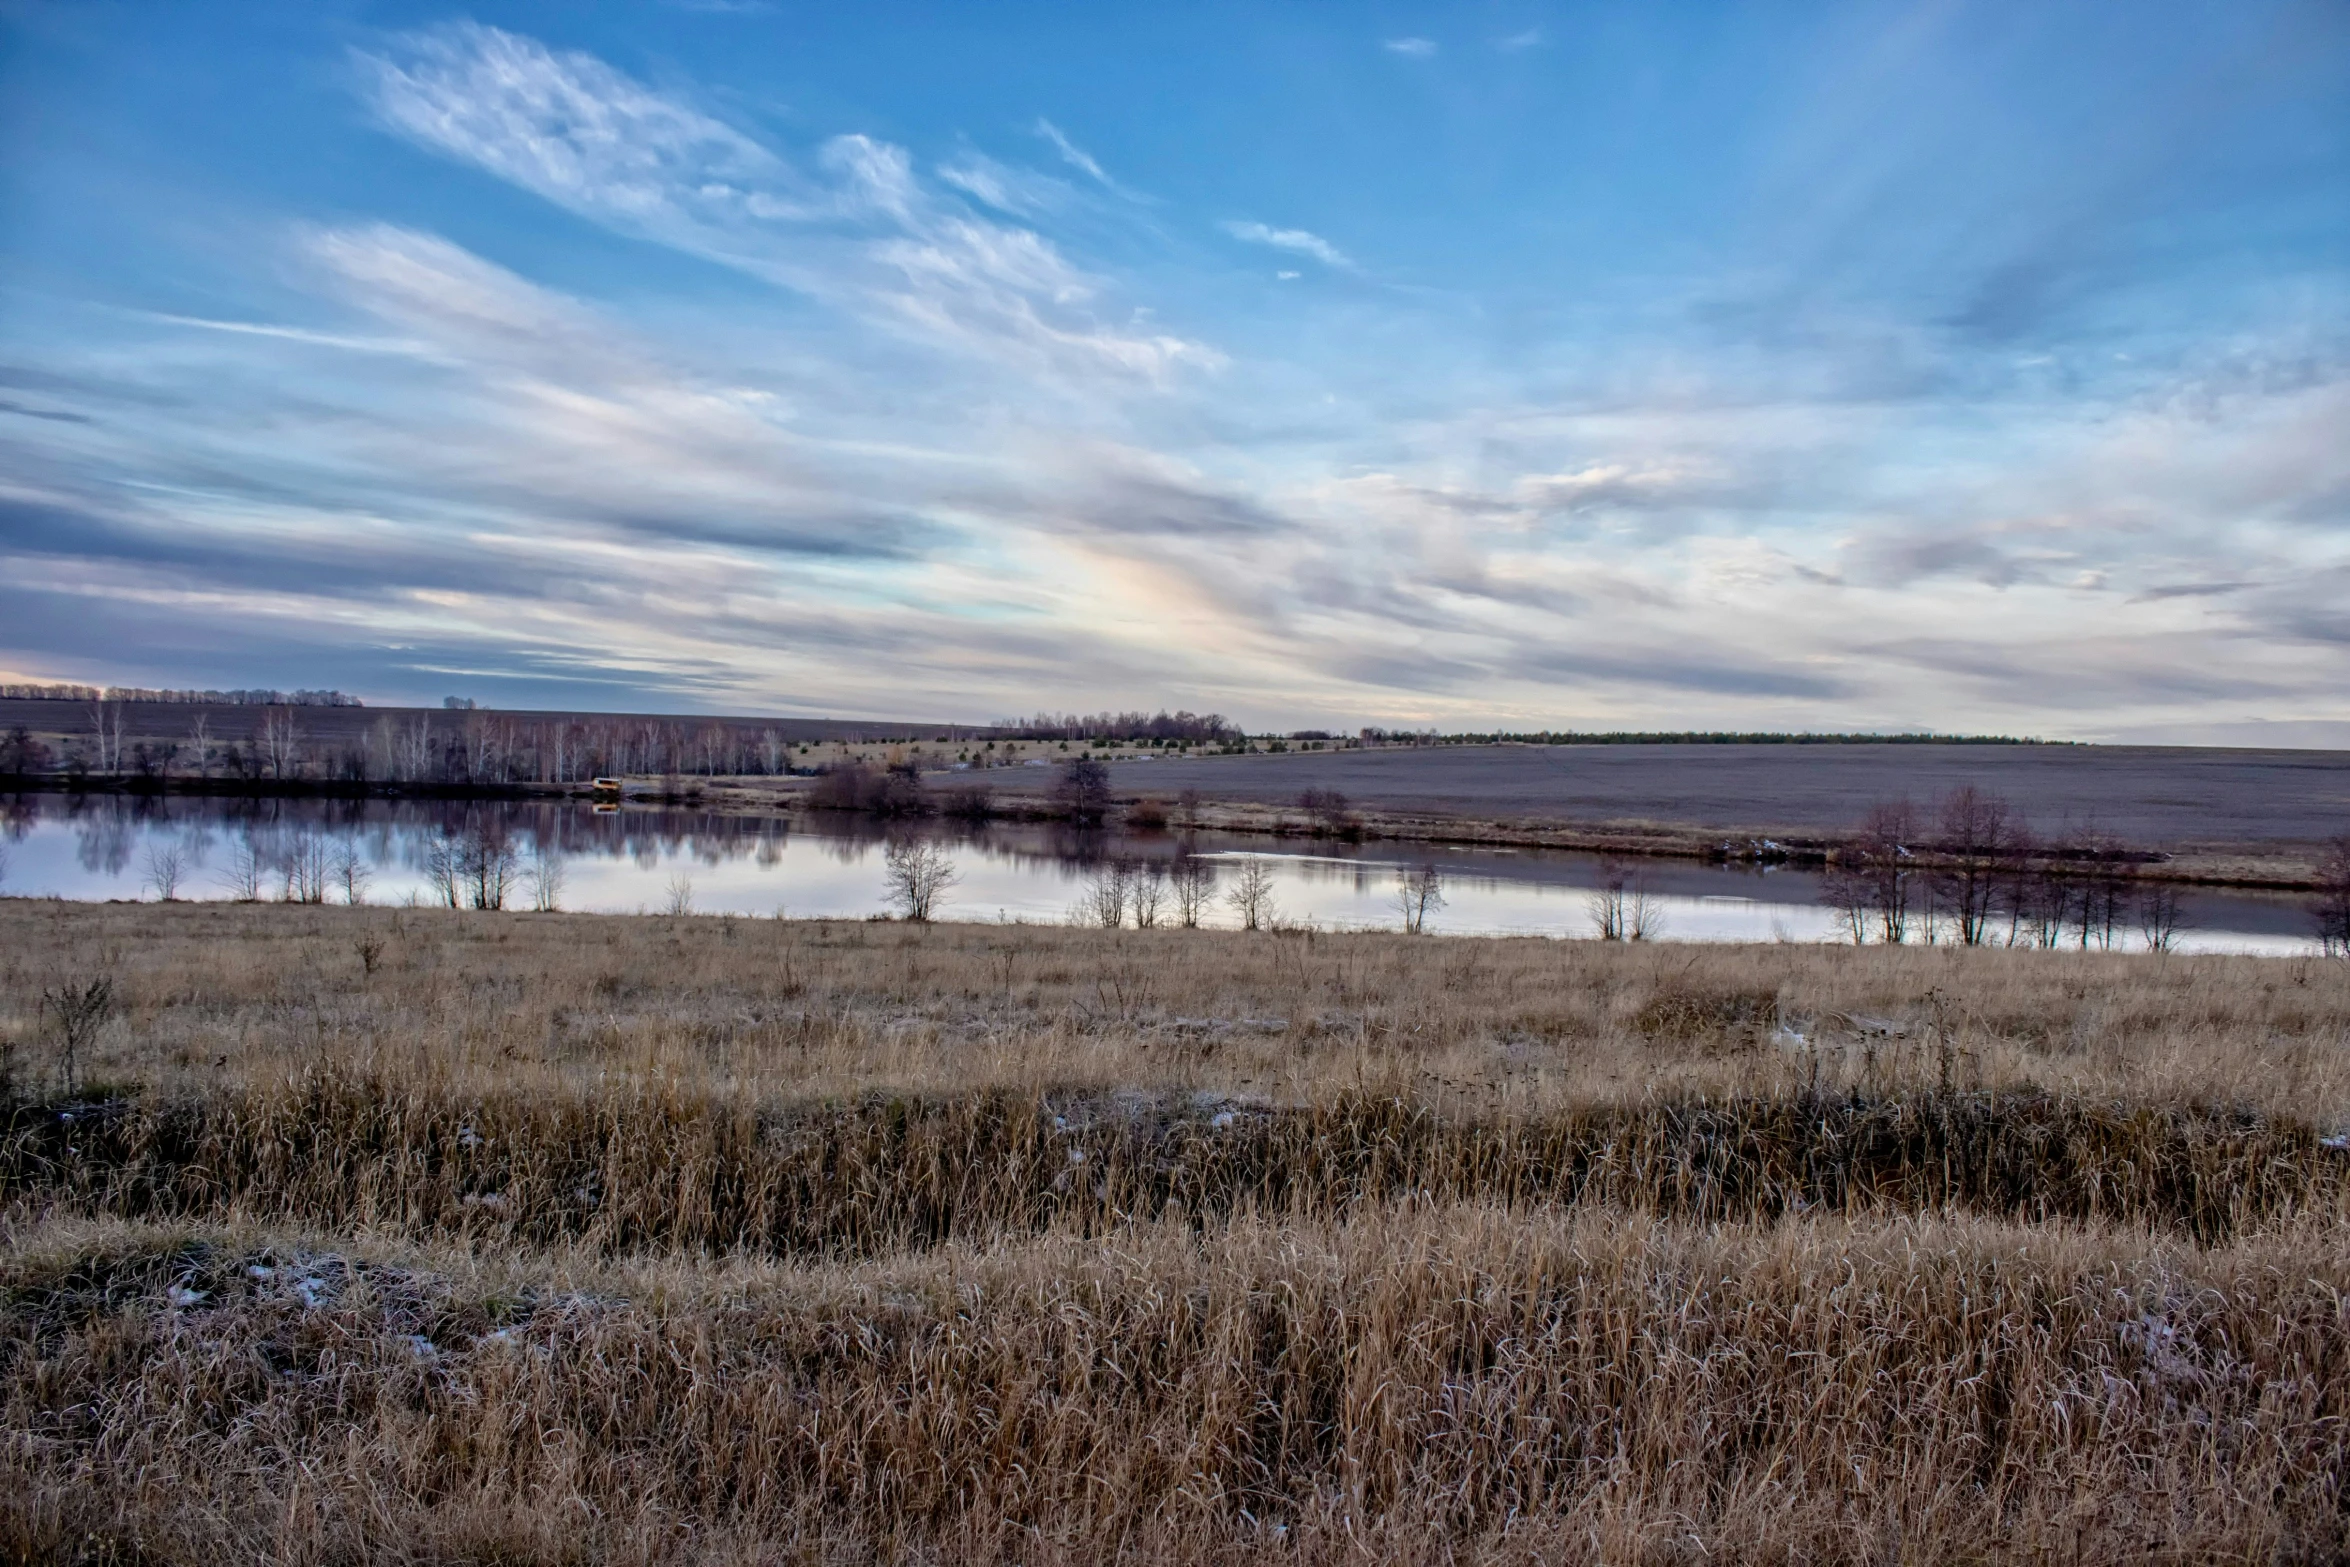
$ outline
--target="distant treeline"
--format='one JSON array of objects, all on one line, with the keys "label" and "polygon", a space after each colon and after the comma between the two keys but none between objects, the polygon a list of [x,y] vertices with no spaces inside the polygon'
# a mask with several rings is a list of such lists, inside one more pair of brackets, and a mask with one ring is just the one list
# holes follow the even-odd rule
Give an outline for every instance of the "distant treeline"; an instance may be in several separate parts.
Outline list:
[{"label": "distant treeline", "polygon": [[360,699],[333,690],[299,690],[290,692],[265,689],[206,690],[103,687],[68,684],[28,684],[0,683],[0,699],[125,702],[196,705],[363,707]]},{"label": "distant treeline", "polygon": [[1199,715],[1186,710],[1173,713],[1107,712],[1091,715],[1040,713],[1032,717],[1001,720],[994,727],[994,733],[1016,739],[1055,740],[1127,739],[1135,740],[1212,742],[1241,737],[1239,728],[1220,714]]},{"label": "distant treeline", "polygon": [[[1395,744],[1481,744],[1510,743],[1559,745],[1688,744],[1694,745],[1763,744],[1814,745],[1859,744],[2020,745],[2071,744],[2028,737],[1941,734],[1929,732],[1866,733],[1679,731],[1629,731],[1585,732],[1575,731],[1434,733],[1365,728],[1359,732],[1365,741]],[[1319,737],[1319,732],[1303,732],[1292,738]]]}]

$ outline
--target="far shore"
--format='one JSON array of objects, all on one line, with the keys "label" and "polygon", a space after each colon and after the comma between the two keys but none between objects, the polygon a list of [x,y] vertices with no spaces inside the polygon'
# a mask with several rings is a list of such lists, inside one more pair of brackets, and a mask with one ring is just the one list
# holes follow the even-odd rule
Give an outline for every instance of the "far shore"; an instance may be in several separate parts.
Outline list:
[{"label": "far shore", "polygon": [[[1316,841],[1419,843],[1561,851],[1619,857],[1818,867],[1830,862],[1839,838],[1835,833],[1761,825],[1738,827],[1644,819],[1577,820],[1534,814],[1501,816],[1349,806],[1343,827],[1334,828],[1295,805],[1204,792],[1187,807],[1163,792],[1136,787],[1138,768],[1118,768],[1108,827],[1259,835],[1309,845]],[[683,808],[742,818],[843,814],[816,807],[804,799],[814,776],[625,776],[617,802],[585,781],[476,783],[164,776],[0,776],[0,795],[33,793],[116,798],[292,799],[520,802],[531,800],[607,802],[620,809]],[[2274,840],[2204,843],[2146,853],[2136,872],[2142,878],[2198,886],[2304,891],[2315,885],[2318,845]],[[1067,819],[1042,780],[1002,768],[976,772],[940,770],[925,773],[926,809],[896,818],[910,822],[957,815],[957,793],[987,792],[984,813],[963,804],[962,819],[1032,822]]]}]

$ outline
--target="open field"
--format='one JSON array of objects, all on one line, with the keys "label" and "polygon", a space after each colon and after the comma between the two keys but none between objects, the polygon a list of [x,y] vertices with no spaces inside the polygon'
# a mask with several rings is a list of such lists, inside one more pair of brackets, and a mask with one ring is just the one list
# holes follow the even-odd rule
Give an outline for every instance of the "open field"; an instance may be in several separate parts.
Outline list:
[{"label": "open field", "polygon": [[[2336,1560],[2350,1544],[2350,963],[1949,949],[1676,948],[1553,942],[0,900],[0,1031],[12,1070],[0,1171],[0,1557],[96,1561],[1631,1561]],[[54,995],[97,976],[116,984],[64,1090]]]},{"label": "open field", "polygon": [[1906,797],[1923,803],[1967,783],[2001,794],[2043,831],[2092,823],[2152,849],[2187,850],[2213,846],[2307,846],[2350,829],[2350,752],[2119,746],[1773,745],[1511,745],[1373,749],[1154,762],[1113,768],[1117,789],[1168,794],[1193,786],[1220,799],[1287,805],[1307,788],[1337,788],[1364,810],[1475,819],[1529,818],[1582,823],[1642,822],[1725,832],[1770,831],[1818,837],[1847,829],[1876,801]]}]

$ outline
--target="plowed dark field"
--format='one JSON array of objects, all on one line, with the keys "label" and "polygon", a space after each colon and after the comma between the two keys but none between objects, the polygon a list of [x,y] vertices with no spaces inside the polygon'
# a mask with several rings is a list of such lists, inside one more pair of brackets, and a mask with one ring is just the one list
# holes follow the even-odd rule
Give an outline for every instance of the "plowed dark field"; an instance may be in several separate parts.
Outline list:
[{"label": "plowed dark field", "polygon": [[1646,821],[1731,830],[1827,831],[1853,823],[1874,801],[1907,797],[1922,803],[1965,783],[2002,793],[2043,833],[2091,823],[2149,846],[2225,843],[2307,843],[2350,831],[2350,752],[2149,747],[1822,744],[1685,745],[1451,746],[1130,763],[1112,769],[1117,791],[1173,796],[1188,787],[1222,800],[1287,803],[1309,788],[1338,789],[1360,809],[1484,818],[1537,818],[1570,822]]}]

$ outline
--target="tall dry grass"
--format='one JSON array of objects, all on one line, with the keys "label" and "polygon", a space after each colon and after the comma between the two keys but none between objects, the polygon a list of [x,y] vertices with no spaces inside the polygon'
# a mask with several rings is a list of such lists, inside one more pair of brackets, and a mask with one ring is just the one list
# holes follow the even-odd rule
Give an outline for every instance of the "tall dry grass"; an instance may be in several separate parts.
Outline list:
[{"label": "tall dry grass", "polygon": [[2310,959],[1870,947],[1609,945],[1594,942],[949,925],[206,905],[86,905],[0,898],[0,1045],[14,1043],[26,1074],[46,1069],[39,994],[61,976],[115,972],[123,1009],[83,1065],[97,1080],[158,1090],[275,1082],[326,1066],[460,1091],[600,1092],[617,1083],[670,1084],[773,1103],[890,1092],[941,1094],[1076,1087],[1206,1092],[1289,1105],[1372,1091],[1430,1104],[1513,1108],[1954,1086],[2142,1103],[2228,1105],[2331,1124],[2350,1115],[2350,963]]},{"label": "tall dry grass", "polygon": [[[0,1179],[0,1559],[157,1562],[1590,1561],[2337,1560],[2350,1550],[2350,1150],[2343,1149],[2350,964],[2063,953],[1747,948],[219,907],[0,905],[0,1047],[12,1052]],[[44,1055],[41,988],[103,970],[124,1000],[64,1096]]]},{"label": "tall dry grass", "polygon": [[592,1264],[295,1243],[278,1234],[50,1224],[10,1235],[0,1530],[22,1557],[111,1549],[134,1560],[1099,1560],[1510,1561],[2336,1560],[2342,1549],[2350,1257],[2332,1226],[2206,1251],[2124,1230],[1915,1218],[1697,1230],[1638,1217],[1430,1204],[1339,1225],[1241,1223],[1205,1237],[1168,1225],[849,1265]]}]

